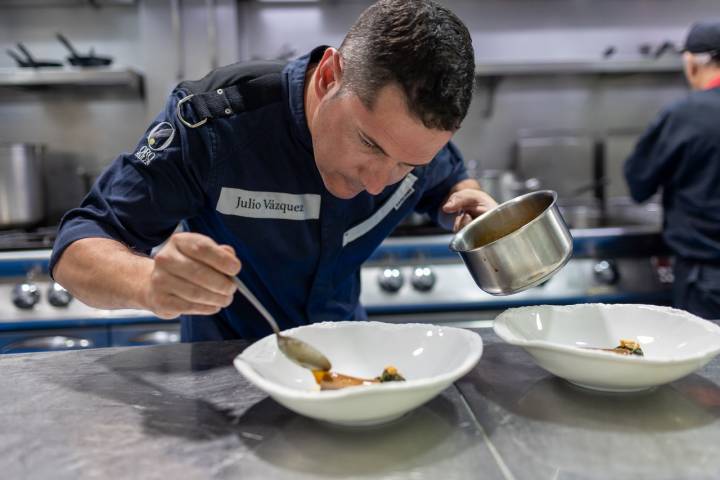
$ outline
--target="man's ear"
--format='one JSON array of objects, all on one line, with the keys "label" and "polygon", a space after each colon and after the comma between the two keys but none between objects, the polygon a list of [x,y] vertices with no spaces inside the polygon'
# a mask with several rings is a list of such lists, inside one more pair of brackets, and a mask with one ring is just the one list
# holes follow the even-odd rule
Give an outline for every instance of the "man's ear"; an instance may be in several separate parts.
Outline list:
[{"label": "man's ear", "polygon": [[688,52],[684,52],[683,56],[684,70],[685,75],[688,82],[692,88],[696,88],[697,79],[699,68],[700,68],[694,60],[693,55]]},{"label": "man's ear", "polygon": [[315,85],[317,98],[321,99],[330,92],[339,88],[343,73],[342,58],[339,52],[334,48],[327,48],[318,64],[316,71],[316,80]]}]

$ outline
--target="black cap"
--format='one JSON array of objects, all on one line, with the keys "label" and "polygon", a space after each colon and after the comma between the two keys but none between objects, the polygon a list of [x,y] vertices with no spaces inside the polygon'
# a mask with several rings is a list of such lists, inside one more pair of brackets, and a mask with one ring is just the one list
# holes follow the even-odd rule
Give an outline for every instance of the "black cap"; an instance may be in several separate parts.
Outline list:
[{"label": "black cap", "polygon": [[698,22],[691,27],[688,33],[683,50],[692,53],[709,53],[713,55],[720,55],[720,22]]}]

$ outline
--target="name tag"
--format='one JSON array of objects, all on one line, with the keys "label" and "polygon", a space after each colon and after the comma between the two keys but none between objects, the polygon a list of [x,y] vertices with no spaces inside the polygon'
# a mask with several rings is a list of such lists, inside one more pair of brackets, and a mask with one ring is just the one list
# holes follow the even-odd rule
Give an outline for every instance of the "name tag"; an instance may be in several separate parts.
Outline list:
[{"label": "name tag", "polygon": [[317,194],[293,194],[277,192],[271,192],[253,191],[233,188],[223,187],[220,193],[216,209],[219,213],[244,217],[295,220],[311,220],[318,219],[320,214],[321,197]]}]

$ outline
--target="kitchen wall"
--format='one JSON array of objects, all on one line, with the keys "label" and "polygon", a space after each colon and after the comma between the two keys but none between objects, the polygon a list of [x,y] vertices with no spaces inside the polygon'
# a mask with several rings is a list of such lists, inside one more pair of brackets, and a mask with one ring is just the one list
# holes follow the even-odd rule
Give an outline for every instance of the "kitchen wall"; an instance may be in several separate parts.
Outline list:
[{"label": "kitchen wall", "polygon": [[[82,91],[2,88],[0,92],[0,141],[22,141],[47,143],[52,152],[76,155],[89,163],[103,161],[123,143],[129,147],[128,142],[137,135],[137,119],[144,118],[144,102],[138,97],[121,92],[94,91],[90,94]],[[85,50],[94,45],[98,54],[112,56],[124,63],[139,65],[139,27],[135,8],[111,8],[96,10],[88,8],[20,8],[4,9],[0,2],[0,45],[4,48],[0,58],[0,67],[13,67],[15,62],[3,52],[7,48],[15,48],[15,42],[22,42],[36,58],[62,60],[67,56],[67,51],[55,38],[55,32],[62,32],[81,49]]]},{"label": "kitchen wall", "polygon": [[[46,90],[0,89],[0,141],[29,141],[47,143],[51,167],[63,173],[79,165],[91,171],[106,165],[119,152],[132,149],[178,78],[198,78],[214,65],[250,58],[298,55],[319,44],[338,45],[350,24],[369,2],[341,0],[316,4],[237,2],[230,0],[142,0],[129,6],[89,7],[9,7],[0,2],[0,46],[7,48],[22,40],[39,58],[65,58],[66,52],[53,36],[56,31],[64,32],[82,51],[94,46],[97,53],[114,56],[117,64],[135,67],[145,73],[146,93],[144,97],[121,89]],[[595,60],[608,45],[615,45],[618,57],[635,58],[638,43],[681,42],[688,25],[697,19],[720,18],[720,4],[715,0],[614,0],[592,1],[566,0],[453,0],[444,2],[461,16],[472,32],[478,62]],[[599,76],[574,75],[502,78],[496,88],[491,116],[486,115],[487,89],[480,85],[470,112],[456,140],[470,162],[478,160],[477,168],[505,168],[512,162],[514,140],[522,130],[583,130],[596,134],[618,129],[639,131],[664,104],[682,96],[686,90],[680,74],[659,75]],[[13,66],[10,57],[0,55],[0,68]],[[173,3],[181,6],[178,17],[173,16]]]},{"label": "kitchen wall", "polygon": [[[638,44],[647,43],[657,46],[666,40],[681,45],[688,26],[699,19],[720,18],[720,4],[714,0],[667,1],[661,0],[615,0],[593,1],[561,0],[448,0],[443,3],[458,13],[471,31],[478,63],[601,60],[603,50],[610,45],[616,46],[616,59],[639,59]],[[455,138],[472,169],[507,168],[513,163],[515,139],[521,135],[541,134],[560,130],[565,134],[580,133],[601,138],[608,132],[628,132],[633,139],[663,106],[685,94],[686,88],[682,74],[618,76],[578,75],[514,76],[501,78],[491,99],[484,83],[479,84],[471,111]],[[338,46],[345,32],[368,2],[334,2],[323,6],[247,3],[242,4],[241,52],[244,58],[283,54],[289,47],[296,53],[302,53],[321,43]],[[613,154],[624,155],[633,142],[615,142],[622,147],[609,149]],[[616,185],[622,182],[616,168],[610,181]],[[492,101],[492,114],[487,116],[488,101]],[[621,194],[624,188],[614,188]]]},{"label": "kitchen wall", "polygon": [[[81,5],[65,6],[62,1],[47,0],[43,6],[24,7],[15,2],[9,7],[0,1],[0,69],[14,68],[14,61],[3,52],[6,47],[16,49],[15,42],[22,42],[39,59],[64,60],[68,53],[55,37],[55,32],[63,32],[81,53],[85,53],[93,46],[96,54],[114,57],[113,67],[136,69],[144,74],[144,96],[128,88],[0,88],[0,141],[40,142],[46,145],[46,169],[48,223],[56,222],[64,211],[78,203],[85,190],[84,180],[77,171],[93,176],[121,152],[133,149],[151,120],[162,106],[167,95],[179,79],[200,77],[212,66],[208,32],[208,10],[204,0],[183,0],[177,23],[173,19],[172,2],[165,0],[147,0],[125,5],[113,5],[96,8]],[[238,27],[236,3],[231,0],[219,0],[214,3],[212,19],[216,35],[214,42],[218,65],[237,61]]]}]

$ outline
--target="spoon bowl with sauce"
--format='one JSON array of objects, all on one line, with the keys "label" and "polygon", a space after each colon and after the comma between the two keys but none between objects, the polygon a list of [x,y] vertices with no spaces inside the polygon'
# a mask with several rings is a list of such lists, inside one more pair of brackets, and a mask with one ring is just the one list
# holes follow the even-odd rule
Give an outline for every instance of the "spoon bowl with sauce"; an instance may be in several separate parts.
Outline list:
[{"label": "spoon bowl with sauce", "polygon": [[331,363],[322,353],[312,346],[301,340],[281,334],[277,323],[273,317],[256,297],[238,277],[232,277],[238,291],[245,296],[248,301],[253,305],[271,326],[275,334],[280,351],[291,360],[300,366],[315,371],[321,371],[328,372],[332,367]]}]

